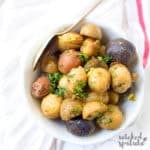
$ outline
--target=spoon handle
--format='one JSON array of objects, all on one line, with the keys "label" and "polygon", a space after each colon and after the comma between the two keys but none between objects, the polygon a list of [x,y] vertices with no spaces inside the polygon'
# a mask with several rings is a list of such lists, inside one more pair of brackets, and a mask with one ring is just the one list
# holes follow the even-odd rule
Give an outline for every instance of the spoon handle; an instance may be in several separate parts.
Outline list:
[{"label": "spoon handle", "polygon": [[83,18],[84,18],[90,14],[103,0],[94,0],[92,4],[91,4],[89,8],[86,9],[86,11],[84,11],[82,15],[76,19],[72,25],[68,28],[66,29],[68,30],[64,30],[66,31],[59,33],[62,34],[63,34],[70,31],[71,30],[81,22]]}]

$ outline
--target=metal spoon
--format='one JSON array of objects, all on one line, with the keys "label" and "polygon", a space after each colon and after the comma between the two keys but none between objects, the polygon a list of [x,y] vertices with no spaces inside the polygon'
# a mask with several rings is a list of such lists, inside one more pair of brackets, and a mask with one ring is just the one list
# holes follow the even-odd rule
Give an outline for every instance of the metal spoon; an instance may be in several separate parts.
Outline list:
[{"label": "metal spoon", "polygon": [[59,31],[55,33],[48,37],[47,41],[42,45],[41,49],[40,49],[35,57],[32,68],[34,69],[32,70],[35,70],[37,66],[38,62],[46,47],[51,40],[56,36],[64,34],[70,31],[78,25],[81,21],[82,20],[97,7],[102,1],[103,0],[95,0],[91,6],[78,18],[77,19],[71,26],[64,29],[64,28],[59,30]]}]

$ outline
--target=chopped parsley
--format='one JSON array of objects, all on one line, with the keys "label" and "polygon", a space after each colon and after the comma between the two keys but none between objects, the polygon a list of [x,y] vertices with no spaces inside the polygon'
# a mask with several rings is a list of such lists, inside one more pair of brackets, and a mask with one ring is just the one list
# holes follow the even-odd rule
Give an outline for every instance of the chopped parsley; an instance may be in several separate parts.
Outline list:
[{"label": "chopped parsley", "polygon": [[103,116],[100,117],[96,120],[101,123],[108,124],[112,122],[112,119],[111,118],[107,118]]},{"label": "chopped parsley", "polygon": [[81,110],[80,109],[76,107],[76,109],[75,107],[72,111],[72,113],[76,115],[80,115],[81,114]]},{"label": "chopped parsley", "polygon": [[66,89],[62,87],[58,87],[55,91],[55,94],[58,96],[64,96],[64,95],[66,91]]},{"label": "chopped parsley", "polygon": [[50,82],[51,88],[50,87],[50,92],[54,93],[57,87],[57,85],[59,81],[62,76],[63,75],[59,72],[55,72],[57,73],[50,73],[48,74],[48,78]]},{"label": "chopped parsley", "polygon": [[109,112],[113,113],[114,111],[114,109],[110,108],[109,107],[108,112]]},{"label": "chopped parsley", "polygon": [[68,78],[72,78],[76,75],[74,74],[68,74],[67,76]]},{"label": "chopped parsley", "polygon": [[128,100],[131,101],[135,101],[136,99],[136,97],[134,93],[130,93],[128,96]]},{"label": "chopped parsley", "polygon": [[89,58],[89,56],[88,55],[83,53],[79,53],[78,57],[79,57],[82,62],[83,63],[87,62]]},{"label": "chopped parsley", "polygon": [[111,62],[112,62],[112,57],[110,56],[102,56],[104,57],[98,56],[98,58],[97,56],[98,60],[103,62],[107,64]]},{"label": "chopped parsley", "polygon": [[111,123],[112,121],[112,119],[110,118],[103,118],[101,121],[102,123],[107,124]]},{"label": "chopped parsley", "polygon": [[73,93],[76,95],[77,99],[81,100],[82,99],[83,99],[88,96],[88,94],[85,89],[86,87],[86,83],[83,81],[78,81],[74,89]]},{"label": "chopped parsley", "polygon": [[103,113],[99,112],[99,113],[97,118],[101,118],[103,115]]}]

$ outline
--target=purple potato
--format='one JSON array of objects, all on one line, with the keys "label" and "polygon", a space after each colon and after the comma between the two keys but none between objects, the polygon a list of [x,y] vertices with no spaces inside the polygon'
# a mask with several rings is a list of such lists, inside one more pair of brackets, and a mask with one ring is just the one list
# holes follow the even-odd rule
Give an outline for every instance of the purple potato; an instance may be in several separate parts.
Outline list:
[{"label": "purple potato", "polygon": [[95,131],[96,127],[93,121],[89,121],[78,118],[74,119],[73,119],[66,122],[66,126],[69,132],[70,132],[75,135],[80,136],[85,136],[90,135]]},{"label": "purple potato", "polygon": [[121,63],[129,67],[129,66],[133,66],[137,61],[137,55],[135,47],[132,43],[124,39],[120,38],[118,39],[112,40],[107,44],[106,49],[106,54],[107,56],[111,56],[114,62],[115,61],[119,62]]}]

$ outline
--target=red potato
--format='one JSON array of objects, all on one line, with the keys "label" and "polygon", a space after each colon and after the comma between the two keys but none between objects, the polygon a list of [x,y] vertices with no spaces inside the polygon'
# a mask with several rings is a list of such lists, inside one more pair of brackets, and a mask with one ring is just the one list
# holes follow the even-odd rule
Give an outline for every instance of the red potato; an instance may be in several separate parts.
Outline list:
[{"label": "red potato", "polygon": [[42,98],[48,94],[50,90],[50,83],[47,77],[43,76],[41,77],[40,77],[34,82],[33,82],[32,86],[31,93],[34,98],[38,98],[38,99]]},{"label": "red potato", "polygon": [[79,57],[78,56],[79,53],[76,51],[72,49],[71,50],[67,50],[62,53],[59,58],[58,63],[58,68],[60,72],[65,74],[69,72],[72,68],[75,68],[81,65],[81,61]]}]

